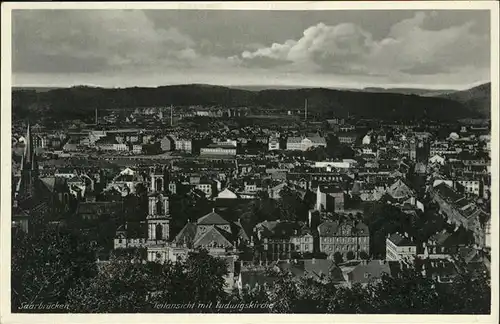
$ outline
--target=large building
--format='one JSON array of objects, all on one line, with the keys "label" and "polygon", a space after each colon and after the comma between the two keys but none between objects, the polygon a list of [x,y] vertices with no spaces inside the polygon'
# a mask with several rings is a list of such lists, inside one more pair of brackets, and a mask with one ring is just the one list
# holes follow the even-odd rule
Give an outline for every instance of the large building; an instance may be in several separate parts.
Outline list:
[{"label": "large building", "polygon": [[318,136],[312,136],[310,137],[290,137],[287,139],[286,148],[287,150],[291,150],[306,151],[312,148],[321,147],[326,147],[326,142],[325,138]]},{"label": "large building", "polygon": [[290,259],[293,252],[300,252],[297,249],[297,242],[295,238],[297,231],[301,230],[299,225],[297,223],[274,221],[265,221],[256,225],[254,230],[257,234],[257,238],[260,252],[260,259],[266,261],[273,261]]},{"label": "large building", "polygon": [[331,212],[344,212],[344,193],[342,189],[336,186],[322,185],[317,186],[316,199],[316,210],[320,211]]},{"label": "large building", "polygon": [[226,144],[211,144],[206,147],[200,149],[200,155],[203,156],[235,156],[237,152],[237,150],[235,146]]},{"label": "large building", "polygon": [[175,150],[177,151],[189,153],[192,153],[192,141],[188,139],[185,139],[173,137]]},{"label": "large building", "polygon": [[127,144],[123,143],[119,143],[114,135],[108,135],[108,136],[101,138],[95,142],[95,146],[96,145],[98,149],[108,151],[129,151],[129,148]]},{"label": "large building", "polygon": [[338,137],[339,142],[342,144],[352,145],[353,144],[357,141],[358,137],[358,134],[356,133],[351,132],[347,132],[345,133],[339,133],[337,137]]},{"label": "large building", "polygon": [[355,258],[359,258],[362,251],[368,255],[370,244],[369,231],[368,226],[361,222],[351,221],[346,221],[342,222],[336,221],[327,221],[322,223],[318,226],[319,244],[320,251],[327,254],[328,258],[334,258],[335,253],[339,253],[344,258],[348,257],[349,252],[351,252]]},{"label": "large building", "polygon": [[238,242],[242,243],[249,241],[249,237],[239,222],[229,222],[213,210],[212,212],[200,218],[195,222],[188,222],[175,238],[173,242],[178,246],[185,246],[192,249],[203,248],[207,249],[211,254],[218,255],[232,254],[238,247]]}]

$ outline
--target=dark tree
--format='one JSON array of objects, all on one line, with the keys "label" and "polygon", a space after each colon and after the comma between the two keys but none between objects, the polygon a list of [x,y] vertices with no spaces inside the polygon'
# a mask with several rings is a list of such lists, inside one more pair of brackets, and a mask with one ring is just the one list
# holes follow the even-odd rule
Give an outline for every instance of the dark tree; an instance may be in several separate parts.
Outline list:
[{"label": "dark tree", "polygon": [[343,258],[341,253],[339,252],[335,252],[334,256],[334,260],[335,264],[341,264],[343,262]]},{"label": "dark tree", "polygon": [[12,312],[18,312],[21,304],[52,303],[66,303],[68,291],[81,282],[96,275],[97,269],[95,263],[96,258],[95,250],[89,240],[80,233],[72,232],[68,229],[56,228],[45,228],[34,234],[27,235],[19,231],[13,231],[12,242],[11,284],[12,298]]},{"label": "dark tree", "polygon": [[369,255],[364,251],[361,251],[360,254],[360,258],[363,260],[367,260],[369,259]]}]

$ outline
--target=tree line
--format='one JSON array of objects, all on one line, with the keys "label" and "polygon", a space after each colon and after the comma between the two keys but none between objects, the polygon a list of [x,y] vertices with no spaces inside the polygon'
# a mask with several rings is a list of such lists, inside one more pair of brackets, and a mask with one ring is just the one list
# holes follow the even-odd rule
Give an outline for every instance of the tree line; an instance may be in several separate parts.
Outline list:
[{"label": "tree line", "polygon": [[[163,264],[143,261],[142,257],[133,251],[116,255],[106,262],[96,262],[95,246],[80,233],[63,228],[51,227],[29,236],[15,230],[12,240],[12,275],[11,282],[12,312],[41,312],[37,309],[28,309],[25,305],[56,303],[67,305],[64,309],[51,310],[55,312],[104,313],[124,313],[147,312],[152,313],[213,312],[330,313],[337,314],[382,313],[459,314],[486,314],[490,312],[491,285],[488,271],[469,269],[465,264],[461,265],[458,275],[451,284],[441,284],[437,280],[425,277],[418,271],[411,267],[391,276],[385,275],[378,281],[373,281],[364,286],[357,284],[350,287],[336,285],[332,274],[325,274],[318,280],[308,277],[294,277],[289,273],[270,270],[267,275],[273,278],[272,285],[262,285],[251,288],[245,287],[228,292],[225,286],[229,270],[225,260],[211,256],[207,251],[191,252],[185,262],[167,262]],[[264,305],[251,308],[230,308],[223,305]],[[191,305],[191,307],[168,307],[168,305]]]}]

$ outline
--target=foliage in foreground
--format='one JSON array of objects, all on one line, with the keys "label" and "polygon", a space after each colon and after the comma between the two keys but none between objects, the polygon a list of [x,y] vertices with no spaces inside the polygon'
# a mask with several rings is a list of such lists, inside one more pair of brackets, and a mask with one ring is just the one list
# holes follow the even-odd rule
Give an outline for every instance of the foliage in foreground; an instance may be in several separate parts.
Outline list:
[{"label": "foliage in foreground", "polygon": [[[186,262],[161,264],[142,261],[135,255],[120,255],[96,267],[94,250],[84,237],[68,231],[48,230],[31,238],[20,234],[13,235],[12,268],[12,312],[40,312],[40,310],[19,309],[23,304],[46,303],[60,303],[68,306],[63,309],[56,309],[51,312],[79,312],[83,313],[130,312],[246,312],[301,313],[341,313],[346,314],[375,313],[470,314],[488,314],[491,308],[490,301],[491,291],[489,274],[485,271],[470,270],[464,265],[460,265],[461,270],[452,284],[440,284],[435,280],[423,277],[419,271],[408,269],[393,277],[386,276],[365,286],[339,287],[326,275],[320,282],[309,278],[298,278],[286,273],[270,273],[273,277],[272,285],[250,289],[234,290],[231,294],[225,291],[225,277],[228,273],[226,261],[211,256],[205,251],[190,254]],[[227,307],[219,305],[237,305],[250,303],[262,305],[261,307]]]}]

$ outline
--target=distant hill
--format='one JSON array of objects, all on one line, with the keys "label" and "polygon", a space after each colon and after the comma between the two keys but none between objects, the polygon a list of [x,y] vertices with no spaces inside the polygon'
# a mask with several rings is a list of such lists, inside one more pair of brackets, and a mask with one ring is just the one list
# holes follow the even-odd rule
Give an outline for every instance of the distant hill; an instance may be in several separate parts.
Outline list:
[{"label": "distant hill", "polygon": [[32,91],[41,92],[45,92],[57,89],[60,89],[60,87],[12,87],[13,91]]},{"label": "distant hill", "polygon": [[439,95],[438,97],[452,100],[461,103],[464,107],[470,111],[475,114],[479,114],[484,117],[490,118],[491,112],[491,83],[486,83],[467,90],[453,92],[445,94]]},{"label": "distant hill", "polygon": [[233,86],[229,86],[229,88],[234,89],[244,90],[253,91],[258,91],[274,89],[277,90],[283,90],[296,89],[305,88],[302,86],[285,86],[265,85],[235,85]]},{"label": "distant hill", "polygon": [[437,90],[429,89],[407,88],[384,88],[372,87],[368,87],[361,90],[366,92],[385,93],[394,93],[411,95],[428,96],[433,96],[437,94],[438,94],[454,92],[457,90]]},{"label": "distant hill", "polygon": [[199,84],[197,85],[177,85],[152,88],[139,88],[109,89],[83,86],[39,92],[32,90],[14,90],[12,98],[14,118],[33,118],[50,115],[63,119],[82,118],[93,116],[94,109],[112,109],[175,105],[179,106],[196,105],[212,105],[224,107],[256,107],[271,109],[302,109],[306,98],[310,112],[319,114],[326,119],[333,116],[343,117],[349,115],[364,118],[387,120],[405,120],[418,121],[426,118],[436,120],[455,120],[459,118],[472,118],[479,117],[477,112],[464,107],[462,103],[445,98],[420,96],[392,93],[378,93],[355,90],[339,90],[320,88],[296,89],[273,89],[254,91]]}]

